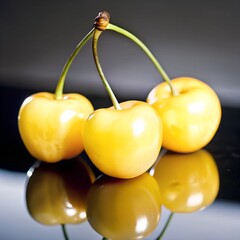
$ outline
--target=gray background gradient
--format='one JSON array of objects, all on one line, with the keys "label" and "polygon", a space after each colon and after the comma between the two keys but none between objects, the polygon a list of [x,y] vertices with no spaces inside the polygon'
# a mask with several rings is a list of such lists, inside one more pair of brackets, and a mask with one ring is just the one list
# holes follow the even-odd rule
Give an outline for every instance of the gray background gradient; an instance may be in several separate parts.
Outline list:
[{"label": "gray background gradient", "polygon": [[[0,2],[0,84],[10,86],[40,90],[54,91],[58,78],[65,63],[77,44],[91,28],[95,17],[100,11],[105,10],[109,11],[111,15],[111,23],[122,27],[130,31],[141,39],[154,54],[170,77],[189,76],[196,77],[211,85],[217,92],[223,104],[228,105],[240,105],[240,0],[229,0],[197,1],[183,0],[115,1],[111,0],[93,1],[59,0],[39,1],[21,0],[23,1],[10,0]],[[99,55],[104,72],[117,97],[132,98],[145,98],[150,90],[162,80],[156,69],[139,47],[128,39],[112,31],[106,31],[102,36],[99,42]],[[106,94],[93,62],[90,42],[80,52],[69,72],[65,86],[65,91],[79,92],[86,95],[91,94],[107,95]]]}]

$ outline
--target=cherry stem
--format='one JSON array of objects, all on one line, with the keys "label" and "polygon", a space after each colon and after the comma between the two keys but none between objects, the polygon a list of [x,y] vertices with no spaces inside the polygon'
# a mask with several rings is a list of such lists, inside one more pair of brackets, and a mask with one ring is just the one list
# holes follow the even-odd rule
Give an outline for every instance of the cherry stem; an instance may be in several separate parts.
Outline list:
[{"label": "cherry stem", "polygon": [[126,30],[110,23],[106,26],[106,29],[115,31],[127,37],[133,41],[135,43],[143,50],[153,63],[157,69],[164,80],[166,82],[167,82],[170,88],[172,95],[177,95],[177,94],[171,83],[171,81],[170,79],[157,60],[151,52],[143,42],[134,35]]},{"label": "cherry stem", "polygon": [[69,239],[66,229],[65,224],[62,224],[61,226],[64,237],[65,240],[69,240]]},{"label": "cherry stem", "polygon": [[98,41],[100,34],[101,36],[102,31],[97,28],[96,28],[93,35],[92,47],[94,59],[98,72],[101,78],[103,84],[110,98],[115,109],[120,110],[121,108],[121,107],[116,98],[107,80],[106,79],[99,61],[98,52],[97,47],[98,49]]},{"label": "cherry stem", "polygon": [[92,36],[94,31],[94,27],[79,43],[76,47],[75,49],[65,64],[64,68],[63,69],[59,79],[58,82],[55,92],[55,97],[57,100],[61,100],[63,96],[63,90],[66,77],[69,69],[72,63],[76,56],[84,45],[85,45]]},{"label": "cherry stem", "polygon": [[165,233],[173,217],[174,213],[172,212],[171,212],[166,222],[162,231],[159,236],[158,236],[156,240],[162,240]]}]

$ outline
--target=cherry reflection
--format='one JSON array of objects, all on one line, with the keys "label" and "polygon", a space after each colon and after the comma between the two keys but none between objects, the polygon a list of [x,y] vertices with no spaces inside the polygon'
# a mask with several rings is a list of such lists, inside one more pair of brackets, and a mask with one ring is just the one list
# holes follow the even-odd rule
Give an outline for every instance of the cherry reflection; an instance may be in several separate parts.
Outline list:
[{"label": "cherry reflection", "polygon": [[200,210],[212,204],[216,198],[219,190],[219,172],[213,157],[208,151],[203,149],[201,150],[187,154],[179,154],[171,152],[167,152],[159,161],[154,168],[154,176],[158,183],[161,191],[161,202],[166,208],[175,213],[188,213]]},{"label": "cherry reflection", "polygon": [[29,213],[33,219],[42,224],[48,225],[78,224],[86,221],[86,207],[87,195],[91,186],[95,179],[94,173],[84,160],[79,157],[74,159],[63,161],[56,163],[49,163],[39,162],[32,167],[28,172],[28,178],[26,188],[26,203]]},{"label": "cherry reflection", "polygon": [[88,221],[94,230],[104,237],[103,239],[121,240],[124,239],[142,239],[151,234],[158,224],[160,218],[161,208],[159,187],[155,179],[149,173],[145,173],[138,177],[130,179],[117,179],[103,175],[95,181],[90,190],[87,205],[87,217]]}]

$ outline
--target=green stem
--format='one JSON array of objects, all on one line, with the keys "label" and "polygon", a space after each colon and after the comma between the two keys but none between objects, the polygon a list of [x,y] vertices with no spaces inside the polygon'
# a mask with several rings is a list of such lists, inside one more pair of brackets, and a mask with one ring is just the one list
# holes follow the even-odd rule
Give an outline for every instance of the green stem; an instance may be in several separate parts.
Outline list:
[{"label": "green stem", "polygon": [[171,90],[172,95],[176,95],[177,94],[171,83],[170,79],[157,60],[151,52],[144,43],[131,33],[124,29],[110,23],[109,23],[106,28],[106,29],[115,31],[127,37],[137,44],[146,54],[148,56],[155,66],[164,80],[165,81],[167,82]]},{"label": "green stem", "polygon": [[65,83],[66,76],[71,65],[76,56],[81,49],[88,41],[92,36],[94,31],[94,27],[80,42],[77,46],[74,51],[71,55],[69,59],[67,61],[63,69],[59,79],[58,82],[55,92],[55,98],[58,100],[62,99],[64,83]]},{"label": "green stem", "polygon": [[162,240],[165,233],[173,217],[174,213],[172,211],[168,218],[166,223],[165,224],[165,225],[162,231],[159,236],[158,236],[156,240]]},{"label": "green stem", "polygon": [[106,79],[99,61],[97,46],[98,46],[98,41],[100,34],[101,36],[102,31],[98,29],[95,29],[93,36],[92,48],[93,52],[94,60],[99,74],[101,78],[103,84],[113,104],[114,108],[120,110],[121,108],[121,107],[116,98],[111,88]]},{"label": "green stem", "polygon": [[66,229],[65,224],[62,224],[61,226],[64,237],[65,240],[69,240],[69,239]]}]

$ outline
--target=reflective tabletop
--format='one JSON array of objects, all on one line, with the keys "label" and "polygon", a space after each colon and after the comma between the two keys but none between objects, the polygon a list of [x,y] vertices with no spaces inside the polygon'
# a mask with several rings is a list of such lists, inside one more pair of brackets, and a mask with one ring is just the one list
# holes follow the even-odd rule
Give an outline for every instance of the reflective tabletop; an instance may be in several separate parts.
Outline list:
[{"label": "reflective tabletop", "polygon": [[[30,91],[11,88],[0,87],[2,113],[1,124],[0,193],[0,240],[40,240],[67,239],[71,240],[82,239],[88,240],[101,239],[144,239],[227,240],[240,240],[240,148],[239,144],[240,136],[240,109],[235,107],[223,106],[223,115],[219,130],[212,141],[205,148],[190,154],[176,154],[162,149],[156,162],[145,174],[133,179],[116,179],[104,175],[95,167],[84,153],[74,159],[60,162],[55,164],[49,164],[38,161],[28,154],[19,136],[17,126],[17,116],[19,107],[25,97],[29,95]],[[92,96],[95,106],[106,106],[110,103],[104,98]]]}]

